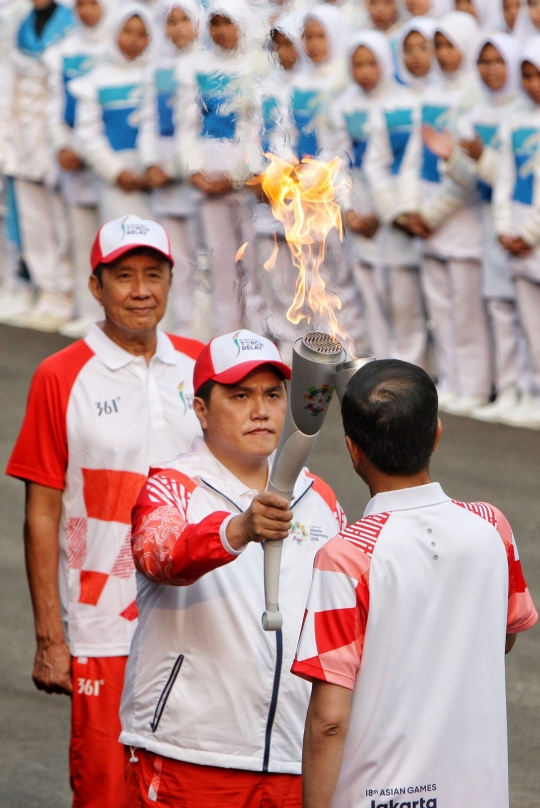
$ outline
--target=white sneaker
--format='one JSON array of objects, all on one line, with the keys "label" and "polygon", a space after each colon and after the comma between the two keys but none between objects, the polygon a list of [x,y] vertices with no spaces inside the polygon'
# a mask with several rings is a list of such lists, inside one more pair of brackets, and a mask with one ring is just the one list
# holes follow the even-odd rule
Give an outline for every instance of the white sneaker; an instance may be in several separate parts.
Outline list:
[{"label": "white sneaker", "polygon": [[499,394],[494,402],[475,408],[470,412],[470,416],[475,419],[487,422],[498,423],[506,414],[515,410],[519,403],[519,397],[517,388],[512,387],[503,391]]},{"label": "white sneaker", "polygon": [[524,394],[519,403],[514,409],[500,418],[500,422],[512,426],[524,428],[536,429],[540,430],[540,399],[534,397],[529,394]]},{"label": "white sneaker", "polygon": [[91,317],[81,317],[65,323],[58,328],[59,333],[64,336],[77,339],[85,337],[89,330],[96,320]]},{"label": "white sneaker", "polygon": [[486,397],[478,396],[462,395],[457,397],[446,405],[444,411],[450,414],[460,416],[466,416],[470,415],[472,411],[488,403]]},{"label": "white sneaker", "polygon": [[73,302],[69,295],[61,293],[56,293],[42,292],[35,306],[26,314],[10,319],[10,323],[19,327],[30,328],[45,332],[55,332],[61,326],[72,320],[73,310]]},{"label": "white sneaker", "polygon": [[32,308],[33,300],[32,289],[21,288],[9,293],[3,294],[0,298],[0,322],[8,322],[13,318],[25,314]]}]

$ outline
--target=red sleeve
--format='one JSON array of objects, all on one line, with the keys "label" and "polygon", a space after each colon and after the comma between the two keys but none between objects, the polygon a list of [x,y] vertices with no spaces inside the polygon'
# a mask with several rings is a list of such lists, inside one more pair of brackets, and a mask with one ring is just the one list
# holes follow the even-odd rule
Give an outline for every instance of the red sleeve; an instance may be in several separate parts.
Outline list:
[{"label": "red sleeve", "polygon": [[222,524],[230,513],[217,511],[195,524],[188,522],[187,513],[189,501],[198,484],[187,476],[177,471],[151,469],[151,475],[142,490],[132,513],[132,547],[135,564],[140,573],[153,582],[182,586],[191,584],[207,573],[232,561],[237,557],[226,550],[221,539],[220,530]]},{"label": "red sleeve", "polygon": [[360,667],[369,610],[369,579],[371,558],[358,547],[344,540],[341,533],[321,548],[316,556],[311,587],[296,655],[291,670],[293,674],[309,681],[320,680],[352,690]]},{"label": "red sleeve", "polygon": [[81,340],[47,359],[37,368],[31,383],[24,420],[16,443],[7,466],[6,473],[15,477],[59,490],[63,490],[65,486],[65,475],[68,463],[68,450],[66,416],[69,400],[73,386],[81,370],[94,354],[88,345]]},{"label": "red sleeve", "polygon": [[167,334],[177,352],[183,353],[196,361],[205,344],[197,340],[170,334]]},{"label": "red sleeve", "polygon": [[497,529],[504,543],[507,554],[509,571],[509,584],[507,634],[513,634],[523,632],[534,626],[538,619],[538,615],[524,577],[517,547],[510,524],[502,512],[492,506],[497,522]]}]

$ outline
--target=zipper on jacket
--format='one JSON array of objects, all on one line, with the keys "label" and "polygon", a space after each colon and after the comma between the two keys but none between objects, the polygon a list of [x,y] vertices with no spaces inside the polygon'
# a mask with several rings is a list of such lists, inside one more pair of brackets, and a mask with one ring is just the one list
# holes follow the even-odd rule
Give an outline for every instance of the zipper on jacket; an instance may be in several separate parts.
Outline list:
[{"label": "zipper on jacket", "polygon": [[155,733],[159,725],[163,712],[184,660],[184,655],[180,654],[176,660],[158,701],[158,702],[151,725],[151,730]]},{"label": "zipper on jacket", "polygon": [[270,753],[272,732],[277,705],[283,658],[283,637],[281,629],[276,632],[276,664],[274,674],[272,693],[265,734],[265,745],[263,761],[263,772],[268,772]]}]

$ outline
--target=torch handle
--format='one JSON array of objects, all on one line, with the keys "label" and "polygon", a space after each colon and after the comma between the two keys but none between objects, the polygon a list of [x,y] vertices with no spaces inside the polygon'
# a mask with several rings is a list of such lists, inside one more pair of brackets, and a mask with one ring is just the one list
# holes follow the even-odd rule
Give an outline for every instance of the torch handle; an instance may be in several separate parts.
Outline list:
[{"label": "torch handle", "polygon": [[280,569],[283,540],[277,540],[275,541],[266,541],[264,547],[264,575],[266,610],[262,616],[262,623],[265,631],[276,631],[282,628],[283,619],[279,609],[278,601]]},{"label": "torch handle", "polygon": [[[288,419],[284,431],[284,435],[277,451],[271,476],[267,487],[268,491],[284,498],[290,503],[293,497],[294,486],[318,437],[318,433],[314,435],[306,435],[294,427],[293,419]],[[266,610],[263,614],[262,619],[263,628],[267,631],[276,631],[282,627],[282,616],[279,610],[279,582],[283,539],[274,541],[266,541],[264,547],[264,577]]]}]

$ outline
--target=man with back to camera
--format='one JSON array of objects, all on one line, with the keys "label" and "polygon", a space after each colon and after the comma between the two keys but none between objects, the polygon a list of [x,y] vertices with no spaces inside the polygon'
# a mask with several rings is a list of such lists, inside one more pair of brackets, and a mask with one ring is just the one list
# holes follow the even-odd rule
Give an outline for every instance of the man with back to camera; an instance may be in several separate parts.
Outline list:
[{"label": "man with back to camera", "polygon": [[90,288],[105,312],[104,322],[92,326],[87,336],[45,360],[37,369],[32,382],[25,419],[6,472],[26,482],[25,547],[37,642],[33,679],[38,690],[72,695],[70,770],[75,808],[121,808],[125,803],[123,747],[117,742],[120,733],[119,710],[126,660],[137,618],[135,577],[130,544],[131,511],[152,462],[164,457],[171,458],[189,447],[199,428],[192,406],[194,361],[203,346],[194,340],[168,336],[156,329],[165,312],[173,265],[168,237],[161,225],[131,215],[102,225],[92,249]]},{"label": "man with back to camera", "polygon": [[429,476],[429,460],[441,437],[436,388],[427,374],[416,366],[392,359],[367,364],[350,381],[341,409],[346,438],[355,471],[367,484],[372,495],[363,519],[334,538],[317,554],[313,581],[293,672],[314,683],[305,729],[303,758],[304,808],[505,808],[509,807],[504,654],[512,649],[517,633],[532,628],[538,617],[522,574],[518,553],[509,523],[499,510],[485,503],[465,503],[451,500]]},{"label": "man with back to camera", "polygon": [[[194,371],[195,407],[205,438],[195,440],[192,451],[152,470],[133,512],[133,551],[138,573],[138,604],[140,619],[129,658],[121,711],[123,731],[121,739],[126,745],[126,776],[129,808],[158,804],[170,808],[294,808],[301,807],[301,742],[310,686],[289,674],[304,611],[315,552],[347,523],[333,493],[323,481],[304,470],[298,480],[290,510],[286,499],[264,492],[269,478],[269,459],[276,448],[287,412],[285,380],[291,375],[274,343],[252,332],[243,330],[213,339],[198,357]],[[262,541],[287,538],[283,550],[280,596],[283,630],[264,632],[260,619],[265,608]]]}]

